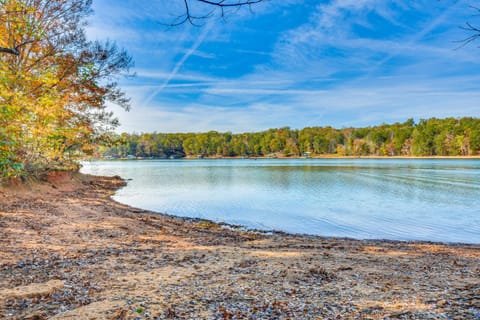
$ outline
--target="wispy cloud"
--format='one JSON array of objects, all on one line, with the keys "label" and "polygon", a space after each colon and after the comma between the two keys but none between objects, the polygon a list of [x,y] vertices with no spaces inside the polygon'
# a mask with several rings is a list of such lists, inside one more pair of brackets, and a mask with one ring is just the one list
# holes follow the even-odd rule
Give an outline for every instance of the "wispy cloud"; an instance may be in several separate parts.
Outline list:
[{"label": "wispy cloud", "polygon": [[[209,82],[214,81],[219,81],[219,78],[206,75],[202,74],[192,73],[183,73],[177,72],[172,79],[180,81],[205,81]],[[140,78],[144,79],[165,80],[171,76],[171,72],[166,72],[159,70],[136,69],[137,75]]]},{"label": "wispy cloud", "polygon": [[[406,41],[406,46],[411,48],[415,46],[419,41],[427,35],[433,30],[440,25],[445,22],[453,8],[457,3],[453,3],[453,4],[437,17],[434,17],[432,21],[430,22],[417,33],[413,35],[410,39]],[[385,57],[381,60],[375,64],[375,69],[377,69],[382,66],[382,65],[396,56],[401,52],[397,49],[400,46],[390,46],[393,47],[390,53]],[[404,50],[402,52],[410,52],[405,50]],[[432,49],[427,47],[426,49]]]},{"label": "wispy cloud", "polygon": [[339,27],[345,19],[346,15],[354,11],[369,11],[375,9],[376,6],[383,1],[373,0],[334,0],[327,4],[320,4],[317,8],[317,12],[314,17],[318,19],[318,23],[317,28],[328,29],[333,29],[342,30],[346,26]]},{"label": "wispy cloud", "polygon": [[149,104],[169,83],[177,74],[185,62],[191,55],[195,53],[195,52],[202,43],[207,35],[212,25],[206,25],[203,31],[198,38],[190,48],[176,64],[171,72],[162,84],[143,101],[142,105],[144,106]]},{"label": "wispy cloud", "polygon": [[[130,114],[120,117],[122,124],[120,131],[206,131],[211,130],[239,132],[257,130],[264,130],[271,127],[289,126],[295,128],[307,126],[318,126],[333,125],[338,127],[371,125],[383,122],[403,121],[412,116],[416,119],[432,117],[461,116],[480,116],[479,112],[480,90],[471,84],[480,82],[480,76],[468,76],[449,79],[440,79],[429,81],[423,78],[387,77],[370,81],[353,81],[325,90],[258,90],[254,89],[238,90],[219,90],[214,94],[219,94],[223,99],[211,100],[212,88],[198,89],[205,92],[205,96],[195,103],[191,103],[181,106],[177,103],[166,98],[151,105],[138,108]],[[242,107],[229,106],[229,100],[238,102]],[[143,93],[137,95],[133,93],[136,89],[132,88],[132,95],[141,98]]]}]

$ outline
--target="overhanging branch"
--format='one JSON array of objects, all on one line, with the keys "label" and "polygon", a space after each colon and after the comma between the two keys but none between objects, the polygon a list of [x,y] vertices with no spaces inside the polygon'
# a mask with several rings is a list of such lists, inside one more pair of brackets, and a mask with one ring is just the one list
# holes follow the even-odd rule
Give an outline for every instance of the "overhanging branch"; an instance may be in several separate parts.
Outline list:
[{"label": "overhanging branch", "polygon": [[234,8],[249,7],[259,3],[269,1],[267,0],[224,0],[220,0],[216,1],[212,0],[183,0],[183,8],[184,13],[176,17],[175,21],[171,23],[167,23],[164,25],[173,26],[178,26],[183,24],[188,23],[195,26],[199,26],[199,21],[207,19],[213,16],[215,8],[207,13],[197,14],[193,13],[191,7],[190,2],[195,2],[209,6],[213,8],[217,7],[220,11],[220,17],[225,18],[227,8]]},{"label": "overhanging branch", "polygon": [[222,7],[236,7],[252,5],[258,3],[265,1],[266,0],[256,0],[246,1],[230,2],[224,1],[226,0],[220,1],[198,0],[196,0],[196,1],[215,6]]},{"label": "overhanging branch", "polygon": [[0,47],[0,53],[5,53],[14,55],[18,56],[20,54],[20,50],[19,50],[21,47],[26,45],[35,41],[36,40],[27,40],[12,48]]},{"label": "overhanging branch", "polygon": [[19,52],[17,48],[8,48],[0,47],[0,53],[4,53],[16,55],[18,56],[19,54]]}]

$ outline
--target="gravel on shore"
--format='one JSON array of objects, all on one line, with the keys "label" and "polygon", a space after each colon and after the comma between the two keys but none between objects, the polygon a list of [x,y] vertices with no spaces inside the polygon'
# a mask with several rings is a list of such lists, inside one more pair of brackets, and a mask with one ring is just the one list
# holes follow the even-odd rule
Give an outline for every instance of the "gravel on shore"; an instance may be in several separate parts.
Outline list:
[{"label": "gravel on shore", "polygon": [[118,177],[99,177],[67,173],[52,173],[43,181],[0,189],[0,319],[298,319],[480,319],[480,245],[338,239],[276,233],[270,234],[241,230],[202,220],[180,218],[141,210],[117,203],[109,197],[126,182]]}]

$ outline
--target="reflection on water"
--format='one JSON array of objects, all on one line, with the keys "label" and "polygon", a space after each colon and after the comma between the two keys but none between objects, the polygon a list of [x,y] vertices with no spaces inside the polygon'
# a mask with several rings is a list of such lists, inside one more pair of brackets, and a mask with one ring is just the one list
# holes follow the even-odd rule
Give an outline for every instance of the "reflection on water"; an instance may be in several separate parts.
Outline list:
[{"label": "reflection on water", "polygon": [[396,159],[381,160],[361,159],[344,159],[246,160],[182,160],[86,162],[82,172],[100,175],[119,175],[133,180],[113,197],[118,201],[138,207],[181,216],[198,217],[244,225],[255,228],[284,230],[289,232],[360,238],[382,238],[406,240],[423,240],[480,243],[480,160],[418,160]]}]

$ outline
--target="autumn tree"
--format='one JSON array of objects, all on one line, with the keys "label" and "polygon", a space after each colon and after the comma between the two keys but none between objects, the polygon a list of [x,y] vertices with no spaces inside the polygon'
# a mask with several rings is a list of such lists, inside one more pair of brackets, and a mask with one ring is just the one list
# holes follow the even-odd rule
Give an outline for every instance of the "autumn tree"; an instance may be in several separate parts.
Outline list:
[{"label": "autumn tree", "polygon": [[129,100],[117,85],[117,77],[122,73],[127,73],[132,63],[131,59],[124,50],[120,50],[113,42],[102,43],[87,41],[84,30],[86,17],[90,14],[91,0],[0,0],[0,179],[2,178],[56,168],[72,168],[75,164],[74,160],[83,153],[92,151],[95,143],[106,140],[111,129],[117,125],[117,121],[112,114],[106,111],[106,102],[113,102],[125,108],[129,108]]}]

